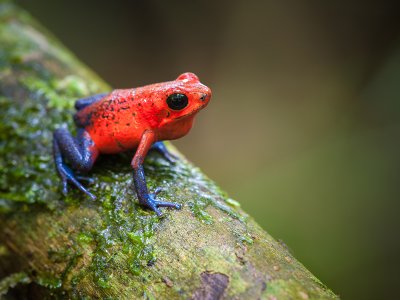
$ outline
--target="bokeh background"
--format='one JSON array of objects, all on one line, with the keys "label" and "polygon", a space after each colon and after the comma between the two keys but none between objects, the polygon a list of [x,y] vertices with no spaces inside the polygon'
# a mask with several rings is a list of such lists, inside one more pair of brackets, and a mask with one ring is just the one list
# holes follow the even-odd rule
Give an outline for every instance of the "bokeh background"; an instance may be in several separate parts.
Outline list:
[{"label": "bokeh background", "polygon": [[213,98],[208,108],[199,115],[195,126],[189,135],[175,143],[185,155],[199,166],[226,191],[275,238],[283,240],[297,257],[318,277],[344,299],[394,299],[400,283],[399,267],[400,191],[400,1],[325,1],[315,0],[251,1],[147,0],[81,1],[17,0],[19,4],[30,12],[81,59],[114,87],[123,88],[170,80],[185,71],[195,72],[213,91]]}]

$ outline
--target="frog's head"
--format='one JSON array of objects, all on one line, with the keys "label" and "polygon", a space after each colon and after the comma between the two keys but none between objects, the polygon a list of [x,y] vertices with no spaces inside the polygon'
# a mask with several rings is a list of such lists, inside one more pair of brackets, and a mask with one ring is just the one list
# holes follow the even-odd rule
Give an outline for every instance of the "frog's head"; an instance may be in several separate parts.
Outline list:
[{"label": "frog's head", "polygon": [[163,93],[163,105],[162,114],[163,116],[159,126],[160,130],[161,138],[166,139],[173,139],[178,138],[186,134],[192,126],[195,115],[209,103],[211,96],[211,90],[200,82],[198,77],[194,74],[189,72],[181,74],[175,81],[168,82]]},{"label": "frog's head", "polygon": [[172,120],[176,120],[189,117],[195,114],[206,106],[210,100],[211,96],[211,90],[200,82],[198,77],[192,73],[183,73],[176,79],[167,91],[165,105],[166,103],[166,109],[170,112],[169,116]]}]

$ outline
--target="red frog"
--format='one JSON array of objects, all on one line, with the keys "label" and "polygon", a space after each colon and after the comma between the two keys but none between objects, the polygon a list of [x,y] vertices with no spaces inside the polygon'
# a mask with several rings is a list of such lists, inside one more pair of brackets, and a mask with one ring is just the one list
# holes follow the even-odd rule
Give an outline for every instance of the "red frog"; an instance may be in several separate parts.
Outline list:
[{"label": "red frog", "polygon": [[176,159],[166,148],[162,141],[177,139],[187,134],[191,128],[196,114],[207,105],[211,97],[211,90],[200,82],[197,76],[192,73],[184,73],[175,80],[131,89],[122,89],[77,100],[75,104],[77,111],[73,118],[78,129],[74,138],[66,128],[60,128],[54,131],[53,149],[55,164],[63,184],[63,193],[67,194],[67,184],[70,182],[93,199],[96,198],[78,180],[88,179],[81,176],[75,176],[73,172],[65,163],[65,159],[71,164],[72,168],[80,172],[88,172],[100,154],[112,154],[137,149],[131,163],[133,170],[134,185],[140,204],[154,211],[157,215],[162,216],[159,207],[169,207],[180,209],[180,204],[156,200],[155,197],[161,189],[156,189],[153,194],[148,192],[143,167],[143,162],[149,150],[155,150],[161,153],[168,161],[172,162]]}]

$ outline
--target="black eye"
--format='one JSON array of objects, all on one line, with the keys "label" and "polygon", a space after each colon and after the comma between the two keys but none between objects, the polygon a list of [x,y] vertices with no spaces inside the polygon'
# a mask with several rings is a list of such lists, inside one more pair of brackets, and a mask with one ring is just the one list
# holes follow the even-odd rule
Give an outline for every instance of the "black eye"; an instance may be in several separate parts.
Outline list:
[{"label": "black eye", "polygon": [[188,105],[188,98],[186,95],[178,93],[174,93],[176,94],[171,94],[167,99],[167,103],[170,109],[171,108],[173,110],[180,110],[184,108]]}]

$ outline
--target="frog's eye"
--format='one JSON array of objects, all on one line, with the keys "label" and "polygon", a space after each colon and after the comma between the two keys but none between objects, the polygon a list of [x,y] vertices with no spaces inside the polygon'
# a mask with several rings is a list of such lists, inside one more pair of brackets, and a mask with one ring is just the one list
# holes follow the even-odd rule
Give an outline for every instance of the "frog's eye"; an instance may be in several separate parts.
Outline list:
[{"label": "frog's eye", "polygon": [[168,107],[172,109],[173,110],[180,110],[184,108],[188,105],[188,98],[186,95],[178,93],[174,93],[169,96],[166,101],[168,105]]}]

